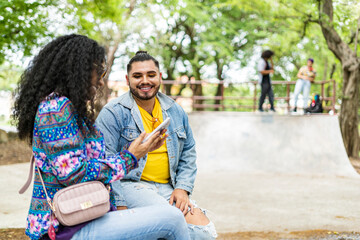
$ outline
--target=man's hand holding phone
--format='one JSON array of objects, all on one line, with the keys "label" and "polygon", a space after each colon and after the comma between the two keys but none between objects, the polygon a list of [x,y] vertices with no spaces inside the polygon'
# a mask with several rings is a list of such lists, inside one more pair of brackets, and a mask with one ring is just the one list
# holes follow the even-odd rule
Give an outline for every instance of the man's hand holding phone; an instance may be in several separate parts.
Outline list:
[{"label": "man's hand holding phone", "polygon": [[170,122],[170,118],[166,118],[159,126],[148,135],[147,134],[146,138],[142,141],[145,142],[154,134],[158,132],[160,132],[164,129],[165,129],[169,126]]},{"label": "man's hand holding phone", "polygon": [[165,141],[168,136],[169,135],[165,134],[170,123],[170,118],[167,118],[152,132],[148,134],[144,133],[146,132],[141,133],[139,137],[134,140],[129,147],[128,150],[130,152],[138,159],[144,156],[149,152],[153,151],[157,149],[163,145]]},{"label": "man's hand holding phone", "polygon": [[144,142],[145,136],[150,135],[145,132],[141,133],[139,137],[134,140],[129,147],[128,150],[130,152],[138,159],[139,159],[144,156],[149,152],[153,151],[157,149],[163,145],[168,135],[164,133],[166,133],[167,129],[163,129],[162,131],[158,131],[151,136],[148,140]]}]

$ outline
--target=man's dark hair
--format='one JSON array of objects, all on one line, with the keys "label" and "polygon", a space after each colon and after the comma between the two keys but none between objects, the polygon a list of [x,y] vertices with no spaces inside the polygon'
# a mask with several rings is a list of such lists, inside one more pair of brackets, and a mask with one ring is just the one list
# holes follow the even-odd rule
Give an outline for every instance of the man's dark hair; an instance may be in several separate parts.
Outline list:
[{"label": "man's dark hair", "polygon": [[274,52],[270,50],[266,50],[262,53],[261,58],[267,59],[273,56],[274,54]]},{"label": "man's dark hair", "polygon": [[[99,46],[97,42],[82,35],[71,34],[59,37],[47,44],[31,62],[22,75],[15,93],[15,101],[12,118],[17,126],[20,139],[28,139],[30,144],[32,142],[35,117],[39,104],[52,92],[58,93],[61,96],[66,96],[72,103],[77,115],[78,126],[83,129],[82,119],[86,122],[87,127],[93,130],[93,124],[95,120],[93,92],[91,86],[92,75],[95,70],[99,80],[104,70],[102,65],[105,63],[105,51],[103,47]],[[90,109],[88,106],[90,100]]]},{"label": "man's dark hair", "polygon": [[148,51],[137,51],[134,57],[133,56],[127,65],[127,73],[129,73],[130,72],[132,67],[132,63],[137,62],[139,62],[151,60],[155,63],[156,67],[160,70],[159,66],[159,62],[153,57],[146,52]]}]

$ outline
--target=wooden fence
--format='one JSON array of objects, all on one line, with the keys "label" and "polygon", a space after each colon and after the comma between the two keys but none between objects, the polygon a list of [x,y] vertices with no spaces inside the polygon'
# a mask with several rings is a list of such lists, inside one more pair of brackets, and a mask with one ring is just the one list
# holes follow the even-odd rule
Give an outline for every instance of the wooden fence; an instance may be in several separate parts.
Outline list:
[{"label": "wooden fence", "polygon": [[[219,81],[215,83],[207,81],[191,80],[185,83],[179,83],[175,81],[171,80],[163,80],[161,85],[164,93],[166,88],[169,89],[175,84],[184,86],[189,86],[193,93],[192,96],[188,97],[181,96],[168,94],[170,96],[175,99],[180,98],[191,98],[192,102],[192,110],[194,111],[206,109],[219,110],[225,111],[226,110],[234,109],[236,110],[242,108],[248,109],[254,111],[258,110],[258,102],[259,98],[258,94],[258,90],[261,91],[260,87],[256,81],[247,82],[239,83],[231,83],[234,85],[243,85],[245,84],[249,86],[249,88],[253,90],[252,96],[227,96],[225,93],[225,81]],[[311,84],[314,85],[321,85],[321,89],[320,98],[323,102],[323,107],[326,112],[332,110],[335,114],[336,92],[336,84],[335,80],[327,80],[325,81],[317,81]],[[195,90],[198,85],[204,85],[207,84],[215,84],[216,86],[220,86],[220,92],[219,96],[200,96],[195,94]],[[277,100],[282,100],[286,102],[286,107],[289,112],[290,110],[290,86],[296,84],[296,81],[272,81],[272,85],[275,87],[277,85],[281,85],[286,87],[286,96],[275,96],[275,104]],[[252,100],[252,105],[232,105],[226,104],[226,100],[246,100]],[[203,102],[208,100],[212,100],[215,102],[211,104]],[[327,91],[325,91],[326,84],[328,87]]]}]

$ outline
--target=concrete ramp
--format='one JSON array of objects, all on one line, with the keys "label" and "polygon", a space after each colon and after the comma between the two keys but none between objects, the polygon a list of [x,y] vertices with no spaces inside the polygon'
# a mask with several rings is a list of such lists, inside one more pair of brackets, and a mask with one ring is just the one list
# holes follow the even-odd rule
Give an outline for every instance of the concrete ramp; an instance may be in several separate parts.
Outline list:
[{"label": "concrete ramp", "polygon": [[196,140],[198,157],[198,165],[199,171],[233,171],[247,173],[258,173],[262,172],[271,173],[301,174],[312,175],[331,175],[353,177],[359,177],[349,161],[343,144],[337,116],[323,115],[294,116],[288,115],[262,114],[231,112],[197,112],[190,114],[189,119]]},{"label": "concrete ramp", "polygon": [[189,114],[190,123],[197,143],[198,165],[198,173],[193,196],[199,205],[209,210],[210,216],[219,232],[256,231],[275,231],[280,232],[303,231],[319,229],[334,231],[360,231],[359,221],[360,217],[360,178],[348,160],[342,140],[337,116],[296,116],[227,112],[199,112]]}]

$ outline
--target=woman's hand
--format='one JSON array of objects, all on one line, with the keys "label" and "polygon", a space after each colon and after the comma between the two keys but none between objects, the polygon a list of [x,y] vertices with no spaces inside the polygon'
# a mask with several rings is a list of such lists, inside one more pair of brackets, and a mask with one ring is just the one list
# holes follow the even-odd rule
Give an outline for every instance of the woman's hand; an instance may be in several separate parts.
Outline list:
[{"label": "woman's hand", "polygon": [[129,147],[128,150],[130,152],[138,159],[139,159],[144,156],[149,152],[156,150],[164,144],[165,140],[168,136],[169,135],[165,135],[167,129],[165,129],[160,132],[155,133],[154,135],[149,138],[146,142],[142,143],[142,142],[145,138],[147,135],[145,132],[141,133],[139,137],[134,140]]}]

